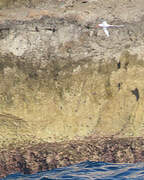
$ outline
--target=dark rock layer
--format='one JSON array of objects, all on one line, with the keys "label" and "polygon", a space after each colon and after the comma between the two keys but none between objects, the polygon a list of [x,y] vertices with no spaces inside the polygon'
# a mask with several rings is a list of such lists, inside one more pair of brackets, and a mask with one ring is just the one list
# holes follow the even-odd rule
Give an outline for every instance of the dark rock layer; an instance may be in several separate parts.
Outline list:
[{"label": "dark rock layer", "polygon": [[28,146],[13,148],[10,146],[8,150],[4,150],[0,152],[0,177],[3,177],[9,174],[14,174],[12,173],[20,172],[26,174],[34,173],[38,172],[66,166],[88,160],[93,161],[101,161],[115,163],[131,163],[140,162],[144,161],[144,139],[140,138],[115,138],[111,137],[107,138],[95,138],[89,137],[83,140],[57,143],[46,143]]}]

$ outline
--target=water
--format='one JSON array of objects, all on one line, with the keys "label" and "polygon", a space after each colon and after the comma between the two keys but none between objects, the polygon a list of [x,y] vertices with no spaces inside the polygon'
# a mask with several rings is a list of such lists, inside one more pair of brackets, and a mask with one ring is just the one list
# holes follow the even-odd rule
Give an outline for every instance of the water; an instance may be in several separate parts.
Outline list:
[{"label": "water", "polygon": [[77,164],[62,168],[59,168],[52,170],[31,175],[24,175],[20,174],[10,175],[3,179],[4,180],[29,180],[33,179],[38,180],[64,180],[62,179],[69,180],[114,180],[116,179],[123,180],[127,179],[132,180],[136,179],[137,180],[144,180],[144,163],[126,164],[119,164],[109,163],[97,162],[87,161]]}]

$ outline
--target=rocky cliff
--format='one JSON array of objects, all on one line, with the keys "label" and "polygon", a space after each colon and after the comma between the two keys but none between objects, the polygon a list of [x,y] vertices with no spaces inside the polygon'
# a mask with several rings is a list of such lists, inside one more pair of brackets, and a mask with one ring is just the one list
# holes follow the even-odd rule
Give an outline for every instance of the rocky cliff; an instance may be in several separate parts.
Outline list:
[{"label": "rocky cliff", "polygon": [[[81,139],[88,136],[95,137],[115,137],[119,138],[136,137],[143,137],[144,133],[144,116],[143,112],[144,106],[144,82],[143,78],[144,70],[144,11],[143,13],[144,4],[143,0],[127,1],[129,0],[112,0],[108,1],[104,0],[74,1],[58,1],[49,1],[35,2],[29,7],[24,3],[19,8],[11,9],[12,5],[10,4],[8,9],[3,8],[0,12],[0,125],[0,144],[3,148],[12,144],[18,145],[27,143],[50,142]],[[111,24],[123,24],[125,27],[109,29],[111,37],[107,38],[102,29],[96,27],[101,21],[106,20]]]}]

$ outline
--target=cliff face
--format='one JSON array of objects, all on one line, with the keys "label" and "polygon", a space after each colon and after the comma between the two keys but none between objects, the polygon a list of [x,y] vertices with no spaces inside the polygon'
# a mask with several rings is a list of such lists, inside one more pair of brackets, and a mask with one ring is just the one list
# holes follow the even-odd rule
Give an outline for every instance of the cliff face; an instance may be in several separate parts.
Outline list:
[{"label": "cliff face", "polygon": [[[138,3],[120,0],[111,2],[99,1],[49,1],[41,3],[36,9],[30,9],[26,8],[11,10],[1,10],[0,15],[0,83],[0,120],[1,124],[0,135],[1,145],[12,143],[19,143],[35,141],[47,141],[49,142],[80,138],[91,135],[101,136],[136,137],[138,136],[143,137],[144,131],[144,117],[143,113],[144,105],[144,82],[143,78],[144,70],[143,52],[144,42],[144,31],[143,11],[144,5],[142,0],[137,0]],[[124,24],[123,28],[110,29],[110,38],[106,37],[102,29],[96,28],[96,24],[100,23],[104,20],[108,20],[108,23],[115,24]]]}]

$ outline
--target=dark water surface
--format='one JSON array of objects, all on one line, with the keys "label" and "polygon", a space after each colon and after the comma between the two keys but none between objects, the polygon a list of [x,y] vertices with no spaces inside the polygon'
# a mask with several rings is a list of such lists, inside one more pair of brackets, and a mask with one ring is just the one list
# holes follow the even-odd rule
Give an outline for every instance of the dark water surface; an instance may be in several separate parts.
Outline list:
[{"label": "dark water surface", "polygon": [[95,180],[93,179],[100,180],[113,180],[118,179],[122,180],[127,179],[131,180],[133,179],[140,180],[144,180],[144,163],[126,164],[119,164],[109,163],[97,162],[88,161],[62,168],[59,168],[52,170],[31,175],[26,175],[18,174],[6,176],[8,177],[3,180],[29,180],[33,179],[40,180],[64,180],[62,179],[69,180]]}]

